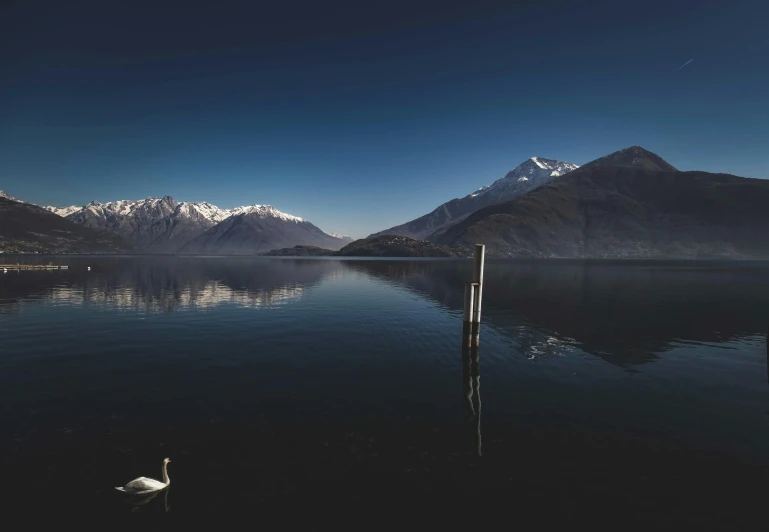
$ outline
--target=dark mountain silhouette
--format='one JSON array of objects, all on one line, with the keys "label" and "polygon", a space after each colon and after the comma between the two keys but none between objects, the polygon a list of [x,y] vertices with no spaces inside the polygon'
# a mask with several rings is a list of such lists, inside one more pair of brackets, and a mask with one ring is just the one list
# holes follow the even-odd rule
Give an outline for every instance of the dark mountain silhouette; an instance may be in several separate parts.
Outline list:
[{"label": "dark mountain silhouette", "polygon": [[269,256],[331,256],[335,254],[335,252],[329,249],[320,248],[315,246],[306,246],[299,245],[289,248],[273,249],[263,255]]},{"label": "dark mountain silhouette", "polygon": [[423,240],[418,240],[398,235],[381,235],[355,241],[347,245],[334,254],[340,256],[370,256],[393,257],[451,257],[456,255],[451,249]]},{"label": "dark mountain silhouette", "polygon": [[25,253],[109,253],[130,250],[132,245],[118,235],[81,226],[37,206],[0,197],[0,250],[6,253],[12,252]]},{"label": "dark mountain silhouette", "polygon": [[617,166],[643,169],[654,171],[665,171],[674,172],[678,170],[667,162],[657,155],[644,149],[639,146],[632,146],[618,151],[590,162],[581,168],[589,168],[599,166]]},{"label": "dark mountain silhouette", "polygon": [[436,243],[468,249],[476,243],[485,243],[491,256],[569,257],[590,258],[769,258],[769,181],[696,171],[680,172],[654,154],[633,146],[596,160],[512,201],[479,210],[442,233],[429,237]]}]

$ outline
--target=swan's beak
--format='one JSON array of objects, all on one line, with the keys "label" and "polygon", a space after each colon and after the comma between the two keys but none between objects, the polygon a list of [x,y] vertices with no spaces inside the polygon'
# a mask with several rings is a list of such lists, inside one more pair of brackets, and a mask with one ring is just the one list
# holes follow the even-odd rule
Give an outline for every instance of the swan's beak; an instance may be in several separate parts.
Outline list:
[{"label": "swan's beak", "polygon": [[171,463],[171,460],[169,459],[166,460],[168,461],[166,462]]}]

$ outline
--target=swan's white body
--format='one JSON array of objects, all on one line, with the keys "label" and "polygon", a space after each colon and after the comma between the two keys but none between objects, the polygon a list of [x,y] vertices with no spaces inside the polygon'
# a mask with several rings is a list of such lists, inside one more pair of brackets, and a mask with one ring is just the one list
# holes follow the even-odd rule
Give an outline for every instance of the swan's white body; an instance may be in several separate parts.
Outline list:
[{"label": "swan's white body", "polygon": [[140,477],[128,483],[123,487],[116,487],[117,490],[125,492],[132,495],[142,495],[159,491],[164,489],[170,485],[170,480],[167,471],[167,464],[171,461],[166,458],[163,462],[162,475],[163,473],[163,482],[153,479],[145,477]]}]

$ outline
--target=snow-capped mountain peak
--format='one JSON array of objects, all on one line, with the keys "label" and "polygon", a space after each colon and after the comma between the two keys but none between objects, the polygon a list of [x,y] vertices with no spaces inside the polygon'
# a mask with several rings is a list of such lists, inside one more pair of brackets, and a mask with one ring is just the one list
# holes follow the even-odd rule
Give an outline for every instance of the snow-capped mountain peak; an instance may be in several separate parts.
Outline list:
[{"label": "snow-capped mountain peak", "polygon": [[244,214],[251,215],[256,215],[261,218],[266,218],[271,217],[280,219],[284,221],[292,221],[298,223],[305,221],[301,218],[279,211],[270,205],[262,205],[254,204],[256,205],[237,207],[229,211],[231,216]]},{"label": "snow-capped mountain peak", "polygon": [[[510,171],[505,177],[512,177],[511,173],[517,177],[527,177],[531,178],[532,176],[541,177],[547,176],[556,177],[577,169],[579,166],[574,164],[540,157],[531,157]],[[546,172],[541,172],[543,170]]]},{"label": "snow-capped mountain peak", "polygon": [[466,197],[471,198],[476,198],[480,196],[495,197],[494,202],[510,199],[515,195],[545,183],[551,179],[565,174],[578,168],[575,164],[538,157],[531,157],[511,170],[502,178],[497,180],[491,185],[482,187]]}]

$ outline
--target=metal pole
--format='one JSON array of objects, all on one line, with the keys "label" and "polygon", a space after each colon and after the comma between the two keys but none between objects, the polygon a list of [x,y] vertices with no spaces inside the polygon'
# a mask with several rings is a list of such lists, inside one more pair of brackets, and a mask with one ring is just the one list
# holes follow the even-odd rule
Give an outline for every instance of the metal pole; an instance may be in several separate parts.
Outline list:
[{"label": "metal pole", "polygon": [[474,263],[474,271],[473,282],[477,284],[473,308],[474,312],[473,321],[476,325],[480,325],[481,315],[481,310],[483,283],[484,266],[485,258],[485,245],[481,244],[477,244],[475,248]]},{"label": "metal pole", "polygon": [[464,302],[463,327],[463,345],[469,347],[471,346],[472,336],[471,332],[473,328],[472,326],[473,314],[474,296],[476,287],[475,283],[470,282],[465,283]]},{"label": "metal pole", "polygon": [[475,289],[475,283],[471,282],[465,283],[464,302],[464,308],[463,323],[471,323],[473,320],[474,295]]}]

